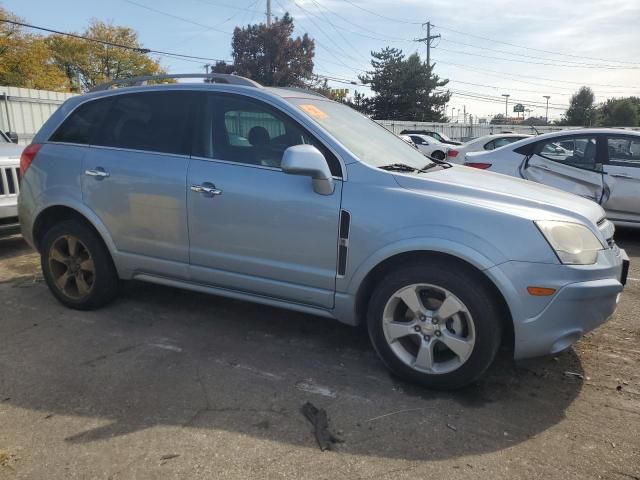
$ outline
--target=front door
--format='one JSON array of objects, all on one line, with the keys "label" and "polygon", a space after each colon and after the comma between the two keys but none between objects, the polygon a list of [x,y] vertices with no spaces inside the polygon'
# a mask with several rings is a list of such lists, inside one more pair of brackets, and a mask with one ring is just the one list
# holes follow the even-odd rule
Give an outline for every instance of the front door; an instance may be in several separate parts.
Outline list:
[{"label": "front door", "polygon": [[523,178],[564,190],[600,203],[604,192],[602,175],[604,159],[599,156],[596,136],[575,135],[566,137],[550,139],[538,142],[535,146],[533,154],[525,160],[521,168],[521,174]]},{"label": "front door", "polygon": [[280,169],[280,163],[285,149],[292,145],[311,143],[319,147],[329,162],[336,177],[340,175],[340,167],[335,157],[294,121],[267,104],[240,95],[203,93],[202,136],[196,143],[189,170],[188,215],[190,242],[191,279],[196,282],[325,308],[332,308],[335,287],[338,229],[342,183],[338,178],[333,195],[320,195],[314,192],[311,178],[285,174]]},{"label": "front door", "polygon": [[609,218],[614,220],[640,223],[640,137],[636,136],[614,135],[607,138],[608,161],[604,167],[606,184],[608,192],[608,198],[602,206],[607,210]]},{"label": "front door", "polygon": [[84,201],[108,228],[120,256],[128,256],[127,266],[136,271],[188,278],[188,236],[186,216],[186,182],[191,140],[188,124],[191,93],[184,91],[159,91],[117,95],[108,99],[111,104],[98,132],[91,141],[91,145],[84,158],[82,188]]}]

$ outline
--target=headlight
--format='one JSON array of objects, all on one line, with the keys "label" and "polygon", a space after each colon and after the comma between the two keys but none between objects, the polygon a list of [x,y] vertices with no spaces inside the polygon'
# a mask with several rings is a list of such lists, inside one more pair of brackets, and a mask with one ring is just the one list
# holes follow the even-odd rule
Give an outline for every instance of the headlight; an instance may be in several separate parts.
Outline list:
[{"label": "headlight", "polygon": [[548,242],[555,251],[558,257],[563,264],[585,265],[595,263],[597,258],[597,252],[603,249],[603,245],[594,234],[594,233],[585,226],[580,224],[560,221],[536,221],[535,223]]}]

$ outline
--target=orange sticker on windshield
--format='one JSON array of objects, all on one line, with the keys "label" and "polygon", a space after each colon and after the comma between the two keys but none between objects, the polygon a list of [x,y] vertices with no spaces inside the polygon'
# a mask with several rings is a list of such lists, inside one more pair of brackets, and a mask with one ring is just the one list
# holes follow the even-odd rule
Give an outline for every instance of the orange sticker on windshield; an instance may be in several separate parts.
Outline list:
[{"label": "orange sticker on windshield", "polygon": [[321,120],[328,118],[328,115],[324,112],[315,106],[310,104],[301,104],[300,107],[302,109],[313,118]]}]

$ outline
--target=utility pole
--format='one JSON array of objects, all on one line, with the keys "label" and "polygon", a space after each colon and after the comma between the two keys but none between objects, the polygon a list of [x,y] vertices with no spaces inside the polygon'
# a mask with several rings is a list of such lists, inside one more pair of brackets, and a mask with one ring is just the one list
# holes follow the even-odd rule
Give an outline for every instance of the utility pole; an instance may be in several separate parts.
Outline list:
[{"label": "utility pole", "polygon": [[508,114],[508,99],[510,96],[510,94],[502,94],[503,97],[505,97],[505,125],[507,124]]},{"label": "utility pole", "polygon": [[209,74],[209,67],[212,65],[210,64],[205,64],[204,66],[206,74]]},{"label": "utility pole", "polygon": [[546,103],[545,120],[545,124],[548,124],[548,108],[550,96],[548,95],[543,95],[543,99],[544,97],[546,99]]},{"label": "utility pole", "polygon": [[266,13],[267,17],[267,21],[266,23],[269,28],[271,25],[271,0],[267,0],[267,9]]},{"label": "utility pole", "polygon": [[463,105],[463,122],[465,125],[467,120],[466,105]]},{"label": "utility pole", "polygon": [[[414,39],[414,41],[419,42],[425,42],[427,49],[427,65],[429,69],[429,75],[431,72],[430,51],[431,47],[431,42],[433,39],[440,38],[442,35],[431,35],[431,26],[430,22],[426,22],[426,24],[423,23],[422,26],[427,26],[427,36],[423,38]],[[428,112],[429,106],[429,99],[430,91],[427,94],[427,102],[426,109]]]}]

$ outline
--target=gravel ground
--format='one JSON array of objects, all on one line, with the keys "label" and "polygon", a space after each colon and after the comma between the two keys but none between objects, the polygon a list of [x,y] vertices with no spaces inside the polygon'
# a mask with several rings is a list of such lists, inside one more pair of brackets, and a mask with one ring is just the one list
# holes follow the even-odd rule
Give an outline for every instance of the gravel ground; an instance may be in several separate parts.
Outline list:
[{"label": "gravel ground", "polygon": [[[615,317],[563,354],[515,365],[504,352],[481,383],[457,393],[438,393],[409,385],[390,376],[375,356],[363,331],[307,315],[140,283],[128,283],[116,303],[98,312],[79,312],[66,309],[55,301],[40,278],[37,257],[18,236],[0,242],[0,479],[108,478],[202,478],[385,479],[448,478],[640,479],[640,325],[640,232],[620,231],[617,238],[632,259],[630,279]],[[327,411],[331,429],[345,440],[332,451],[321,452],[300,409],[307,400]]]}]

